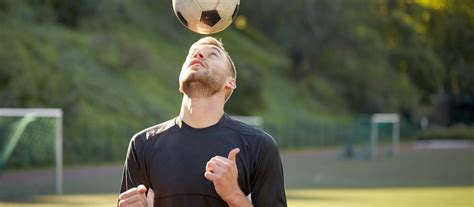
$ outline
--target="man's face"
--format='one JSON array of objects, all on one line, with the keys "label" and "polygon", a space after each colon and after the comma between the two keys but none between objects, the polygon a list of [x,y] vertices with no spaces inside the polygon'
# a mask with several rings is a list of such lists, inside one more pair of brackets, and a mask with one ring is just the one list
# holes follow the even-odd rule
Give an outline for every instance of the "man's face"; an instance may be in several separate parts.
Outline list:
[{"label": "man's face", "polygon": [[196,45],[191,48],[185,62],[182,67],[179,79],[180,87],[180,91],[191,97],[208,97],[218,92],[223,89],[226,80],[229,76],[229,69],[230,65],[224,51],[218,47],[213,45]]}]

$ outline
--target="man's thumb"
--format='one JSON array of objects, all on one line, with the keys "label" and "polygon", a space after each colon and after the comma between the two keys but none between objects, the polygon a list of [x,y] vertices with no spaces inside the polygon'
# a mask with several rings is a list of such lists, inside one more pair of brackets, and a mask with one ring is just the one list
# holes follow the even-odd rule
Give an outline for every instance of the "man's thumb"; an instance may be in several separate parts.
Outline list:
[{"label": "man's thumb", "polygon": [[137,187],[137,188],[140,193],[145,193],[147,190],[147,188],[143,185],[142,184]]},{"label": "man's thumb", "polygon": [[236,159],[237,154],[241,151],[240,150],[239,148],[234,148],[234,149],[230,151],[228,155],[228,159],[232,160],[233,161],[237,160]]}]

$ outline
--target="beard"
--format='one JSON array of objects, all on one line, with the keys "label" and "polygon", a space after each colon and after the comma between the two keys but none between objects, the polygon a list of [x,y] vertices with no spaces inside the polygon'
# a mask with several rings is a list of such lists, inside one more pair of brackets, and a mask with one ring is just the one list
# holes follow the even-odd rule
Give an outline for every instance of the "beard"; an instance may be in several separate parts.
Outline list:
[{"label": "beard", "polygon": [[203,72],[198,72],[183,74],[186,75],[180,82],[180,87],[181,91],[187,95],[192,98],[206,98],[211,96],[215,94],[221,90],[224,83],[224,79],[219,77],[215,75],[210,74],[208,70]]}]

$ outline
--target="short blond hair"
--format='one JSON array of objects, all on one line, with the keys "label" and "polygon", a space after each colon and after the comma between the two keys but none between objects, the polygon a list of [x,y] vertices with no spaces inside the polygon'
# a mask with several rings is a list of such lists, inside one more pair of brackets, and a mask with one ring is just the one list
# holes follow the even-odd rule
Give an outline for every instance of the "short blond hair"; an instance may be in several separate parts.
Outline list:
[{"label": "short blond hair", "polygon": [[204,37],[195,42],[191,47],[192,48],[196,46],[203,45],[212,45],[217,47],[223,51],[229,62],[230,67],[231,65],[230,72],[232,76],[236,81],[237,77],[237,74],[235,65],[232,59],[227,51],[225,50],[224,45],[222,41],[210,36],[205,36],[207,37]]}]

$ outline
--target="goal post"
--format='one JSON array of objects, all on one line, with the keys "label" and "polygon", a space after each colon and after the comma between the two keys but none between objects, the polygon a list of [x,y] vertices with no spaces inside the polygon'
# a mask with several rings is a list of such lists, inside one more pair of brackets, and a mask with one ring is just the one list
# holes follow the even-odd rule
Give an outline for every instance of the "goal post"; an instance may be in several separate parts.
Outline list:
[{"label": "goal post", "polygon": [[53,108],[0,108],[0,118],[3,117],[22,118],[18,123],[15,129],[7,143],[4,147],[0,147],[1,152],[0,155],[0,162],[5,162],[10,156],[19,140],[24,130],[28,124],[36,119],[41,118],[55,118],[54,137],[54,152],[55,174],[55,190],[57,194],[63,194],[63,136],[62,138],[63,131],[62,127],[63,117],[63,112],[61,109]]},{"label": "goal post", "polygon": [[370,157],[373,158],[377,156],[378,152],[377,146],[378,144],[378,125],[386,123],[387,124],[392,124],[392,139],[391,152],[392,156],[396,156],[399,152],[400,132],[400,119],[398,114],[386,113],[377,113],[379,114],[374,114],[371,116],[371,120],[370,127],[371,128],[370,135]]}]

